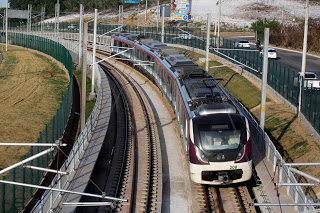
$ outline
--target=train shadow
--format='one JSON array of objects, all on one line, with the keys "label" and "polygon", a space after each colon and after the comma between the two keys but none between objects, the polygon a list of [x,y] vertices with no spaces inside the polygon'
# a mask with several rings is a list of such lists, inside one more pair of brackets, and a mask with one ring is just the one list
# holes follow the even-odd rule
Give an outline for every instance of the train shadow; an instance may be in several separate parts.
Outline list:
[{"label": "train shadow", "polygon": [[238,73],[234,73],[228,80],[224,85],[223,87],[226,87],[230,82],[236,75],[240,75]]}]

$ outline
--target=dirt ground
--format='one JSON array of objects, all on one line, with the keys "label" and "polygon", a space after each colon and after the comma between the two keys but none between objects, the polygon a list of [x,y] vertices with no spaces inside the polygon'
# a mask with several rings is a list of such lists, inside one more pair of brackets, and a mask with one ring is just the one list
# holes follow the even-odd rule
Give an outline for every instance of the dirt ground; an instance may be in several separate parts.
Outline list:
[{"label": "dirt ground", "polygon": [[[45,124],[49,122],[56,113],[64,93],[67,90],[68,80],[67,74],[52,60],[35,51],[19,47],[9,46],[8,52],[2,51],[3,56],[3,60],[0,66],[0,116],[1,120],[0,127],[0,142],[36,142],[40,132],[45,128]],[[21,157],[27,153],[30,147],[6,146],[0,146],[0,169],[5,168],[14,163],[20,161]],[[1,46],[0,50],[4,50]]]}]

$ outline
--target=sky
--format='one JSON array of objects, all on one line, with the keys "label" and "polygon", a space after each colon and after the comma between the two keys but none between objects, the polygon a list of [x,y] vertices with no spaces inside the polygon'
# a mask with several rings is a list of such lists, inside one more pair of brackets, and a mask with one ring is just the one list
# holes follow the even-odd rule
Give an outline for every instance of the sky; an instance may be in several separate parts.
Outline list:
[{"label": "sky", "polygon": [[0,8],[5,8],[7,3],[7,0],[0,0]]}]

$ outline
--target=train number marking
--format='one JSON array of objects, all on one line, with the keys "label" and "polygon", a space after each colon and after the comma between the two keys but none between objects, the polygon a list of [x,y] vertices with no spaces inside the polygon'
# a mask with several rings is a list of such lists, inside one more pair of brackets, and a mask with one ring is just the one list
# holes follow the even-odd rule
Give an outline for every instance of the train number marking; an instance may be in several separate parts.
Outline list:
[{"label": "train number marking", "polygon": [[237,169],[237,166],[230,166],[230,170],[234,170]]}]

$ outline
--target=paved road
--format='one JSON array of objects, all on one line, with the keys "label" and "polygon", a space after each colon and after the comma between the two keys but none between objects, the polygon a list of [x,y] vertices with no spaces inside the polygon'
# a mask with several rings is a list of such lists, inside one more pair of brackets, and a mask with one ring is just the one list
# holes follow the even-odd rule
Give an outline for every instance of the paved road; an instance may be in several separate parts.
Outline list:
[{"label": "paved road", "polygon": [[[285,65],[290,68],[298,72],[301,70],[302,60],[302,52],[299,52],[287,50],[280,48],[272,47],[276,49],[278,56],[278,62]],[[315,72],[320,78],[320,57],[311,56],[307,55],[306,71]],[[233,37],[226,38],[235,41],[238,39],[243,39],[248,40],[253,43],[255,42],[253,36],[249,36],[247,37],[243,37],[239,38]],[[255,49],[255,45],[251,45],[251,49]]]}]

